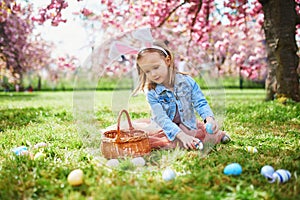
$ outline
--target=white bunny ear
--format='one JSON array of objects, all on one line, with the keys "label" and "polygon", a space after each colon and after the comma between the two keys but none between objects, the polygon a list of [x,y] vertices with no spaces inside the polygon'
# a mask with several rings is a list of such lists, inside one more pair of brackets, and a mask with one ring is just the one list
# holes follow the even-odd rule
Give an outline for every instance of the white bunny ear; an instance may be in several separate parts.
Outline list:
[{"label": "white bunny ear", "polygon": [[154,39],[153,39],[150,28],[144,28],[142,29],[137,30],[133,32],[132,31],[132,36],[136,39],[141,41],[142,42],[147,46],[151,45]]},{"label": "white bunny ear", "polygon": [[122,55],[117,49],[116,45],[115,47],[115,41],[110,47],[109,54],[110,55],[108,55],[111,60],[112,60],[116,59]]},{"label": "white bunny ear", "polygon": [[112,59],[116,59],[122,55],[131,54],[137,54],[138,52],[138,50],[132,47],[131,47],[124,43],[117,41],[115,42],[113,42],[110,48],[109,53],[109,58]]}]

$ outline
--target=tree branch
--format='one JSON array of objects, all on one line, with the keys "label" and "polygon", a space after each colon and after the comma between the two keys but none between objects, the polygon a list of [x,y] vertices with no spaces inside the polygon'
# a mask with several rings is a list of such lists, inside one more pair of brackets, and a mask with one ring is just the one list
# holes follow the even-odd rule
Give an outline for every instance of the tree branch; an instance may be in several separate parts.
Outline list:
[{"label": "tree branch", "polygon": [[[194,33],[193,28],[196,22],[197,17],[201,9],[202,5],[202,0],[200,0],[198,6],[197,5],[197,9],[196,11],[191,25],[190,38],[188,42],[188,49],[190,48],[190,44],[193,38],[192,35],[193,31]],[[206,19],[208,20],[208,17],[209,13],[208,11]]]},{"label": "tree branch", "polygon": [[61,12],[62,11],[63,3],[65,2],[61,2],[60,5],[60,6],[57,10],[56,14],[53,18],[51,22],[53,24],[54,24],[56,19]]},{"label": "tree branch", "polygon": [[164,19],[158,26],[159,27],[161,27],[171,16],[176,10],[188,2],[187,0],[185,0],[185,1],[177,6],[172,10],[170,11],[172,12],[169,12],[168,16],[165,18]]},{"label": "tree branch", "polygon": [[[197,11],[195,13],[191,26],[191,28],[193,28],[195,24],[197,17],[201,9],[202,5],[202,0],[200,0],[200,1],[197,7]],[[208,20],[208,15],[207,18]]]}]

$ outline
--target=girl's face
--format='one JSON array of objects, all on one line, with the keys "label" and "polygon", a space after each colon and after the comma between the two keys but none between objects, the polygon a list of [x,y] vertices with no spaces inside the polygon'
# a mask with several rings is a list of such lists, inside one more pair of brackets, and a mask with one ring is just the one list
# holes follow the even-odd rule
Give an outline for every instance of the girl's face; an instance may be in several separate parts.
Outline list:
[{"label": "girl's face", "polygon": [[155,52],[146,52],[148,53],[144,53],[143,57],[138,60],[138,64],[143,72],[145,73],[147,78],[151,81],[157,84],[162,84],[165,86],[169,86],[169,70],[168,70],[170,63],[170,58],[168,57],[162,57],[159,53]]}]

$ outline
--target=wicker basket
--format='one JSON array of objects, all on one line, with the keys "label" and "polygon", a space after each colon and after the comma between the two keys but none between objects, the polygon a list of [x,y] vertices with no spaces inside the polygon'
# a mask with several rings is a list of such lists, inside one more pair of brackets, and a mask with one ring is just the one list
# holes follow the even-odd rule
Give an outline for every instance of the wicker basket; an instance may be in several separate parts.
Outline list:
[{"label": "wicker basket", "polygon": [[[133,127],[128,113],[126,110],[122,110],[119,114],[117,124],[117,130],[110,130],[103,133],[102,137],[102,141],[100,146],[103,156],[110,159],[115,158],[119,158],[131,156],[132,157],[142,156],[148,154],[151,150],[149,141],[148,136],[145,132],[141,130],[137,130]],[[127,130],[120,130],[120,123],[121,117],[123,113],[125,113],[128,121],[129,129]]]}]

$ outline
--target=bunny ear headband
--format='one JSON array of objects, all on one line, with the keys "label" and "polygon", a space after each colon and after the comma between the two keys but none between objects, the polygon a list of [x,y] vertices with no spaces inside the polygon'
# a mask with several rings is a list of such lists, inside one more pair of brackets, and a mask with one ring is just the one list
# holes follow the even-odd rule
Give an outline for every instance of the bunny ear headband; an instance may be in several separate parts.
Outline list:
[{"label": "bunny ear headband", "polygon": [[144,47],[143,47],[139,49],[132,47],[125,43],[118,41],[113,42],[110,48],[109,54],[109,58],[112,59],[116,59],[122,55],[129,54],[129,55],[133,55],[133,54],[137,55],[141,52],[147,49],[157,49],[161,51],[167,56],[168,54],[165,49],[155,45],[152,45],[153,41],[153,38],[151,32],[149,28],[144,28],[146,29],[140,29],[132,33],[132,37],[140,41],[144,44]]}]

